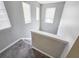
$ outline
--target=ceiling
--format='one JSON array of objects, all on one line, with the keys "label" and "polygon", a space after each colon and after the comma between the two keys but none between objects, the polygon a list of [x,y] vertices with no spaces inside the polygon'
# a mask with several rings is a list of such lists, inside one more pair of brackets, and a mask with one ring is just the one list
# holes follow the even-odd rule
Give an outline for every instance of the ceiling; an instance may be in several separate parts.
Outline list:
[{"label": "ceiling", "polygon": [[41,4],[53,3],[59,2],[61,1],[37,1]]}]

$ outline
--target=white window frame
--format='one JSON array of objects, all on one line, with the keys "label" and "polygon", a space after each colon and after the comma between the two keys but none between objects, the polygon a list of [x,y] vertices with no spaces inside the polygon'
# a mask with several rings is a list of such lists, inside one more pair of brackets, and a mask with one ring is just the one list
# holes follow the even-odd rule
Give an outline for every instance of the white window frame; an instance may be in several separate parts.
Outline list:
[{"label": "white window frame", "polygon": [[7,12],[5,8],[4,3],[3,1],[0,1],[0,30],[7,29],[5,28],[10,28],[11,26]]},{"label": "white window frame", "polygon": [[56,10],[56,8],[46,8],[46,10],[45,14],[46,12],[45,17],[45,23],[48,23],[53,24],[55,12]]},{"label": "white window frame", "polygon": [[22,2],[23,9],[24,15],[25,24],[31,23],[31,8],[30,4],[26,3],[27,2]]},{"label": "white window frame", "polygon": [[39,21],[40,19],[40,7],[36,7],[36,20]]}]

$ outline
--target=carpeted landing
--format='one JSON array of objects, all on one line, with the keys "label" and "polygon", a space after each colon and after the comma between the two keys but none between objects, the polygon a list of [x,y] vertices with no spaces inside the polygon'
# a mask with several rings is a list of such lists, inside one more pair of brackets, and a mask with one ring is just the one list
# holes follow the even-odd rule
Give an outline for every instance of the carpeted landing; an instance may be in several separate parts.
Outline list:
[{"label": "carpeted landing", "polygon": [[33,58],[34,56],[32,49],[32,47],[29,43],[28,45],[28,41],[26,40],[21,40],[19,41],[15,44],[0,54],[0,58]]}]

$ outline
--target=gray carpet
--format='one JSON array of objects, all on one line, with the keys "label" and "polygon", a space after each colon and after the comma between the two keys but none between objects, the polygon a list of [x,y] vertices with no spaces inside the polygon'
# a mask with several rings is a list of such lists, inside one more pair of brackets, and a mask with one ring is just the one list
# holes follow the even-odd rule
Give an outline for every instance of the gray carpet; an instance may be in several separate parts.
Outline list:
[{"label": "gray carpet", "polygon": [[27,40],[21,40],[19,41],[11,47],[9,48],[5,51],[0,54],[0,58],[33,58],[34,56],[31,48],[32,48],[30,44],[28,44]]}]

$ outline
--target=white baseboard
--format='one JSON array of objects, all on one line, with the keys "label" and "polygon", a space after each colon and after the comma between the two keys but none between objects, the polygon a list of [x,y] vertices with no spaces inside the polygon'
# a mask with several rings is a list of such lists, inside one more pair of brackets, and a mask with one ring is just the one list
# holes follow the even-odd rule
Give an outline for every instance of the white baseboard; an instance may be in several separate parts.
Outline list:
[{"label": "white baseboard", "polygon": [[21,38],[19,39],[31,41],[33,39],[29,38]]},{"label": "white baseboard", "polygon": [[0,50],[0,54],[4,51],[12,46],[16,43],[22,39],[19,39],[15,41],[11,44],[5,47],[4,49]]},{"label": "white baseboard", "polygon": [[55,58],[54,57],[40,50],[33,46],[32,47],[32,48],[45,55],[51,58]]},{"label": "white baseboard", "polygon": [[31,38],[21,38],[19,39],[18,39],[11,44],[5,47],[4,49],[0,50],[0,54],[4,51],[12,46],[19,41],[22,40],[26,39],[27,40],[31,40]]}]

